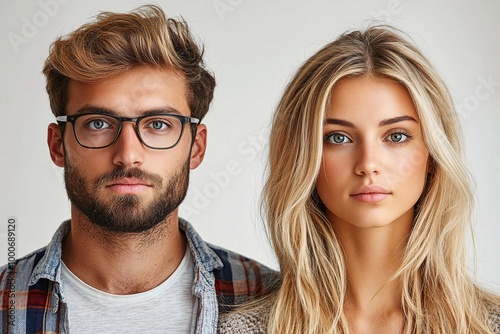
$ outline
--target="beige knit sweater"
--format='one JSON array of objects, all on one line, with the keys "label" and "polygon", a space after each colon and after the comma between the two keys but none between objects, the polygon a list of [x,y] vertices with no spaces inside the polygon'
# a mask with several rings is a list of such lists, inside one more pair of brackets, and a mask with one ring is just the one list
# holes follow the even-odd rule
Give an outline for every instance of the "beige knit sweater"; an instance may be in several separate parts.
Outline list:
[{"label": "beige knit sweater", "polygon": [[269,305],[264,305],[261,307],[240,313],[238,312],[234,312],[221,316],[219,320],[218,334],[266,334],[267,325],[270,309]]},{"label": "beige knit sweater", "polygon": [[[218,334],[266,334],[266,330],[270,307],[269,305],[262,305],[264,306],[244,313],[232,313],[222,316],[219,320],[219,325]],[[489,317],[489,324],[493,334],[500,334],[500,305],[492,308]]]}]

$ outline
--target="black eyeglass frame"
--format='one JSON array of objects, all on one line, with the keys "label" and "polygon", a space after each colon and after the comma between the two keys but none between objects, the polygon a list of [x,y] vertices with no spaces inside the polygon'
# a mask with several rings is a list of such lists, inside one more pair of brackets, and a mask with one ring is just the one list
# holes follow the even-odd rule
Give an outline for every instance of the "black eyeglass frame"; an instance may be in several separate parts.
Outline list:
[{"label": "black eyeglass frame", "polygon": [[[182,137],[184,130],[186,124],[198,125],[201,120],[197,118],[174,114],[164,113],[145,115],[138,117],[131,118],[127,117],[122,117],[105,113],[100,113],[93,112],[89,113],[85,113],[74,115],[65,115],[57,116],[56,120],[61,127],[68,122],[72,124],[73,132],[75,138],[80,146],[90,149],[100,149],[108,147],[115,143],[122,131],[122,122],[131,122],[135,123],[135,131],[139,139],[143,145],[151,149],[164,150],[173,148],[177,145]],[[99,115],[114,118],[118,123],[118,129],[114,139],[108,145],[96,147],[90,147],[82,144],[79,140],[76,131],[75,123],[78,118],[89,115]],[[175,143],[169,147],[161,148],[153,147],[145,143],[139,131],[139,122],[143,119],[150,117],[154,117],[156,116],[167,116],[176,118],[180,120],[182,125],[179,137]]]}]

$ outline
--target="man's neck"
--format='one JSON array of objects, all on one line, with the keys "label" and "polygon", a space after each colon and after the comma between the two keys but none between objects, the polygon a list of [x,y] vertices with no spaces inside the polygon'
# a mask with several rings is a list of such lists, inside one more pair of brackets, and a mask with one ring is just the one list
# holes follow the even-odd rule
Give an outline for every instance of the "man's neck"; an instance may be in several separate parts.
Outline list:
[{"label": "man's neck", "polygon": [[114,294],[130,294],[143,292],[152,289],[166,280],[176,269],[182,260],[186,250],[186,238],[183,232],[179,229],[177,210],[168,216],[165,220],[146,232],[140,233],[119,234],[106,231],[92,223],[82,214],[73,207],[72,212],[71,230],[63,240],[62,253],[62,258],[67,267],[85,283],[99,290]]}]

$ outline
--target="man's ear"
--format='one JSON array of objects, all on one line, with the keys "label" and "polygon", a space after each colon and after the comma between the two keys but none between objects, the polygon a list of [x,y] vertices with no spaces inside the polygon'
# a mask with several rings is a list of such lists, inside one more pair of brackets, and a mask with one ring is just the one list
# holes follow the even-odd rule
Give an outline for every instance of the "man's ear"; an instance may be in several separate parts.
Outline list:
[{"label": "man's ear", "polygon": [[48,126],[47,141],[51,158],[55,165],[60,167],[64,167],[64,153],[63,140],[61,131],[60,126],[54,123],[52,123]]},{"label": "man's ear", "polygon": [[203,160],[205,154],[207,141],[207,127],[203,124],[199,124],[196,130],[196,134],[192,144],[190,160],[190,169],[195,169],[200,165]]}]

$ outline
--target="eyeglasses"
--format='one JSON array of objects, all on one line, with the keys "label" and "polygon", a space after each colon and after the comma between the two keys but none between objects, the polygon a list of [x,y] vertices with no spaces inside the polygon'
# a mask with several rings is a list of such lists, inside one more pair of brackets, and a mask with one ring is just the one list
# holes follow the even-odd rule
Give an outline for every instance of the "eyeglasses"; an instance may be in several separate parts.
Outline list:
[{"label": "eyeglasses", "polygon": [[137,135],[141,141],[146,147],[154,149],[168,149],[176,146],[182,136],[185,124],[199,124],[200,119],[196,118],[172,114],[161,114],[147,115],[134,118],[119,117],[113,115],[97,113],[86,113],[77,115],[63,116],[57,116],[56,119],[59,124],[69,122],[73,125],[73,133],[78,143],[83,147],[91,149],[98,149],[107,147],[115,143],[121,132],[123,122],[134,122]]}]

